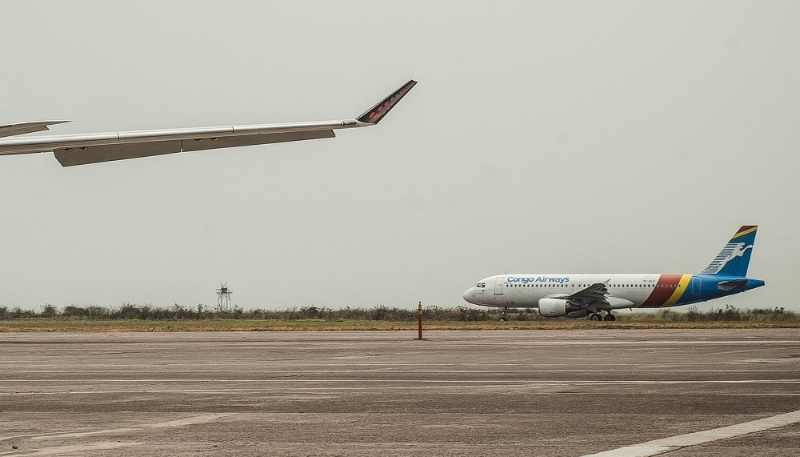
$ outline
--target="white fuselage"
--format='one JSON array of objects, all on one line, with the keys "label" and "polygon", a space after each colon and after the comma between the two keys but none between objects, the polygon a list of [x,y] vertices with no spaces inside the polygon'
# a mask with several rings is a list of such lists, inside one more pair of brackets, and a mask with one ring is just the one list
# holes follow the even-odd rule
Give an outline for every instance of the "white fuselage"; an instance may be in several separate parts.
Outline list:
[{"label": "white fuselage", "polygon": [[676,280],[669,284],[659,284],[660,274],[512,274],[492,276],[481,280],[478,285],[467,290],[463,298],[470,303],[487,306],[508,307],[537,307],[540,299],[570,295],[598,282],[607,284],[611,309],[637,307],[643,304],[657,288],[663,287],[679,293],[687,286],[677,279],[683,275],[674,275]]}]

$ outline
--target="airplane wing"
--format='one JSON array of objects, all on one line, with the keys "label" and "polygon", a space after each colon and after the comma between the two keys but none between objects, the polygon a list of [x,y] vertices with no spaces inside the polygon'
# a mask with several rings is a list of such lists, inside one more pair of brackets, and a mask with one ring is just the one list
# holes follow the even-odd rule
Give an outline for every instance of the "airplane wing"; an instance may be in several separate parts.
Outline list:
[{"label": "airplane wing", "polygon": [[589,305],[593,303],[600,305],[608,305],[608,301],[607,299],[608,293],[607,284],[603,283],[595,283],[574,293],[561,297],[575,304],[582,305]]},{"label": "airplane wing", "polygon": [[[2,139],[0,143],[0,155],[52,152],[63,167],[191,151],[329,138],[335,137],[333,130],[376,125],[415,85],[417,81],[411,80],[356,119],[315,122],[194,128],[54,136]],[[48,130],[48,126],[64,121],[50,121],[0,126],[0,137]]]}]

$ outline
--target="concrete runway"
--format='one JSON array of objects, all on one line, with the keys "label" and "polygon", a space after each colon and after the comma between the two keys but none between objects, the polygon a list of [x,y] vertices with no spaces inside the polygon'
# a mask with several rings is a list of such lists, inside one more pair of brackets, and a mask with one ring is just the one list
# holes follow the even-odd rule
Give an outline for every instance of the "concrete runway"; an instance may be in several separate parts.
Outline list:
[{"label": "concrete runway", "polygon": [[[428,331],[428,341],[415,341],[416,332],[234,332],[230,333],[0,334],[0,455],[311,455],[328,456],[461,455],[579,456],[800,411],[800,332],[796,329],[748,330],[595,330],[583,331]],[[800,426],[796,420],[760,431],[691,445],[677,444],[668,456],[800,456]],[[606,455],[649,455],[620,450]]]}]

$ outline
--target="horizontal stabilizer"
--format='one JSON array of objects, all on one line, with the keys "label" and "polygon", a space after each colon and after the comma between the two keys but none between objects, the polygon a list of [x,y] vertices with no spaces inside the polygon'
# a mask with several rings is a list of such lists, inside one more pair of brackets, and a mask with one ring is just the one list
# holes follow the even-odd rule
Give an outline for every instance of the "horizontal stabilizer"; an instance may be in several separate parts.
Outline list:
[{"label": "horizontal stabilizer", "polygon": [[747,283],[748,279],[746,278],[742,278],[740,279],[736,279],[722,282],[718,283],[718,287],[720,290],[727,291],[731,290],[737,287],[743,286]]},{"label": "horizontal stabilizer", "polygon": [[18,123],[0,126],[0,137],[5,137],[19,135],[36,132],[49,130],[48,126],[64,123],[70,121],[41,121],[39,122]]}]

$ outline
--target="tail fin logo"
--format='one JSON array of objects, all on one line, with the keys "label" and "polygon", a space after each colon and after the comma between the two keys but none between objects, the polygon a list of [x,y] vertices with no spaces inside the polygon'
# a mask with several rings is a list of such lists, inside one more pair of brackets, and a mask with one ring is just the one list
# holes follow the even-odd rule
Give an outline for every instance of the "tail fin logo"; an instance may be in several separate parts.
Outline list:
[{"label": "tail fin logo", "polygon": [[747,250],[753,248],[752,244],[746,246],[746,243],[741,242],[739,243],[727,243],[718,255],[702,273],[709,274],[717,274],[730,261],[738,257],[743,257]]},{"label": "tail fin logo", "polygon": [[757,225],[747,225],[741,227],[728,242],[724,246],[720,252],[701,274],[722,275],[741,277],[747,276],[748,267],[758,227]]}]

